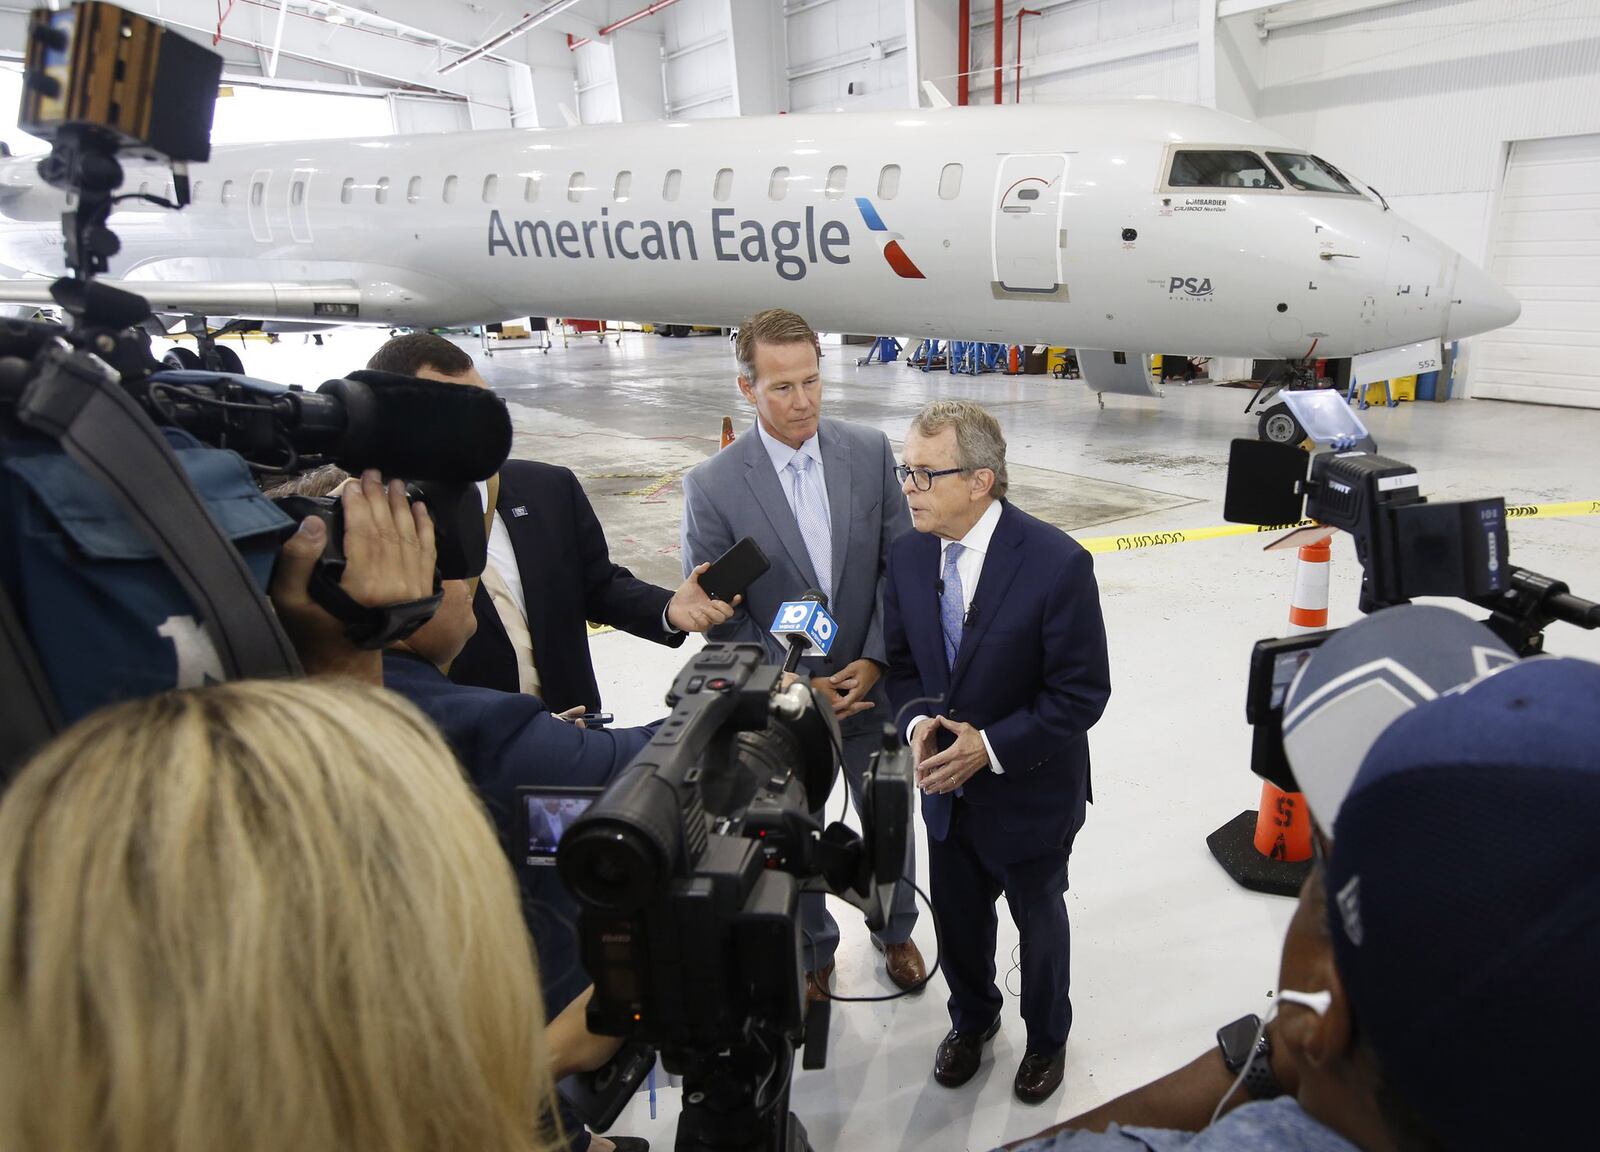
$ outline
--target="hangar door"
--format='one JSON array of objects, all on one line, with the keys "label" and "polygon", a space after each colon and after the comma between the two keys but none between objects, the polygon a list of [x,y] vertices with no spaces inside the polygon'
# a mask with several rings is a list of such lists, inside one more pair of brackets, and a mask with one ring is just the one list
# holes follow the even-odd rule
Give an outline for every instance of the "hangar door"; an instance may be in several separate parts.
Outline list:
[{"label": "hangar door", "polygon": [[1471,396],[1600,408],[1600,134],[1513,143],[1489,253],[1488,272],[1522,303],[1522,314],[1514,326],[1473,337]]}]

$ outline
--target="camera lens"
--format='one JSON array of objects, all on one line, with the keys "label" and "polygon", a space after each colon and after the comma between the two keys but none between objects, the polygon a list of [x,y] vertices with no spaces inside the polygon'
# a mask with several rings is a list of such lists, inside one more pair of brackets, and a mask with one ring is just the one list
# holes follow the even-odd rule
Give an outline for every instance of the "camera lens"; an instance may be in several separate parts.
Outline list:
[{"label": "camera lens", "polygon": [[577,899],[591,907],[627,913],[640,910],[649,904],[658,890],[663,872],[658,849],[634,829],[615,822],[595,821],[586,825],[575,826],[561,846],[558,862],[562,878]]}]

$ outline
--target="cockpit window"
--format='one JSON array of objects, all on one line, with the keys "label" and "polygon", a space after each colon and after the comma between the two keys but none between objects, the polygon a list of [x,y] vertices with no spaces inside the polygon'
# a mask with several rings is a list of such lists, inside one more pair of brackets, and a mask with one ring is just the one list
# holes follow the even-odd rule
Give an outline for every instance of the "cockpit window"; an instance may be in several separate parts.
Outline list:
[{"label": "cockpit window", "polygon": [[1360,195],[1357,189],[1332,165],[1312,155],[1278,152],[1268,152],[1267,156],[1293,187],[1301,191],[1320,192]]},{"label": "cockpit window", "polygon": [[1254,152],[1229,150],[1181,150],[1174,153],[1168,183],[1169,187],[1282,189],[1282,185],[1264,161]]}]

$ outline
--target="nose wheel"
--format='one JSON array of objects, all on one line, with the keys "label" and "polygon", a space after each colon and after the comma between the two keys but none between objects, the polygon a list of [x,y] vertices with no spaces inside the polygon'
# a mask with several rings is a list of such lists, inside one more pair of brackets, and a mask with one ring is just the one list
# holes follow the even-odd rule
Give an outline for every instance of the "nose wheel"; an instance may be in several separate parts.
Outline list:
[{"label": "nose wheel", "polygon": [[1258,436],[1261,440],[1273,443],[1295,445],[1306,439],[1305,429],[1285,404],[1280,402],[1272,405],[1259,414],[1258,427]]}]

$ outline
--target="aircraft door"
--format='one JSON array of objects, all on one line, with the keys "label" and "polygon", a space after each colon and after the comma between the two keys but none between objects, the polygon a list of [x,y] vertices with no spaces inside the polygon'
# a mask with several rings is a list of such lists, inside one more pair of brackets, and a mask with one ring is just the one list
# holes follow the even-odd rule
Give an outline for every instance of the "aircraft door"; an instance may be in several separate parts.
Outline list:
[{"label": "aircraft door", "polygon": [[252,175],[246,192],[247,214],[252,236],[259,243],[271,243],[272,233],[270,222],[268,194],[272,175],[272,169],[257,169]]},{"label": "aircraft door", "polygon": [[1062,154],[1014,154],[1002,156],[998,166],[992,227],[993,279],[1002,289],[1015,292],[1053,293],[1061,286],[1061,217],[1068,158]]}]

